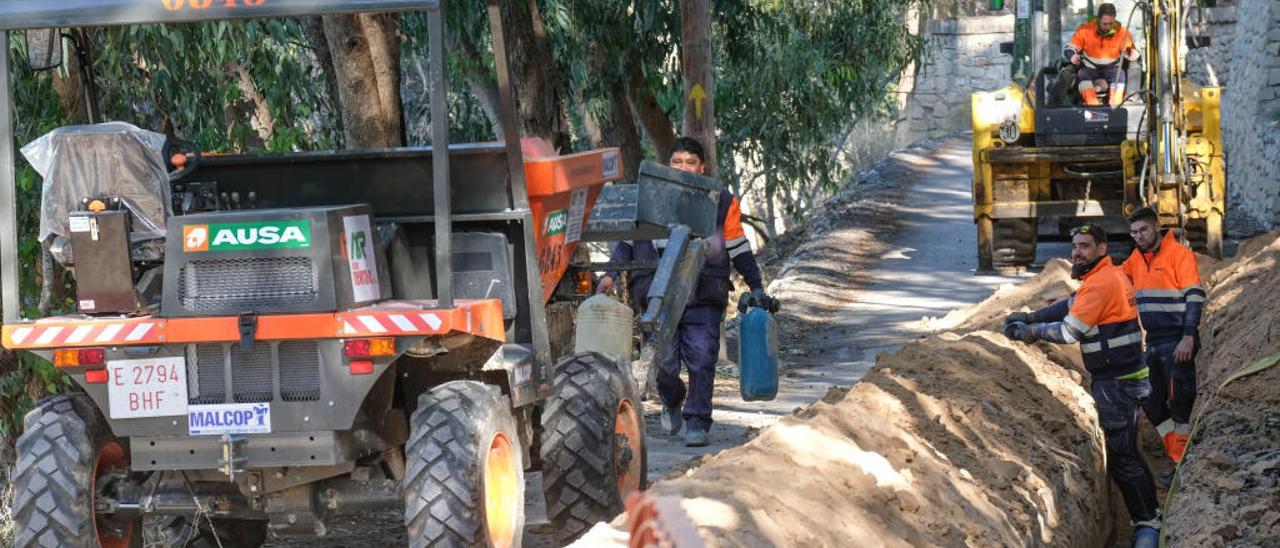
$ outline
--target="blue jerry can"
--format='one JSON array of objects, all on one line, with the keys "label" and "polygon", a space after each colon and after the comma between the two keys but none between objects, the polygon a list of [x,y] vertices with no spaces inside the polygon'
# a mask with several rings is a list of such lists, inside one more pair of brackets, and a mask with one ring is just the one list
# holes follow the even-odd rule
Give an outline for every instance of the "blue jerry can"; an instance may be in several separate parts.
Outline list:
[{"label": "blue jerry can", "polygon": [[767,401],[775,399],[778,390],[777,343],[777,331],[776,322],[768,312],[761,308],[751,307],[739,320],[739,342],[740,390],[743,401]]}]

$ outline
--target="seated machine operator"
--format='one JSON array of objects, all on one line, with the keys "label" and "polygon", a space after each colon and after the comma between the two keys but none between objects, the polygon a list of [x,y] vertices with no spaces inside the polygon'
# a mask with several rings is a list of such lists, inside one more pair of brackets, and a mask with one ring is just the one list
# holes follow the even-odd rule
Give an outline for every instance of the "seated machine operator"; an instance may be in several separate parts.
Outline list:
[{"label": "seated machine operator", "polygon": [[1086,105],[1095,106],[1103,105],[1098,93],[1108,93],[1110,105],[1117,106],[1123,103],[1126,76],[1122,66],[1122,57],[1135,61],[1140,57],[1140,52],[1134,45],[1131,34],[1116,21],[1116,7],[1110,3],[1103,3],[1098,7],[1096,19],[1085,23],[1076,30],[1064,51],[1064,57],[1079,68],[1077,74],[1079,90]]}]

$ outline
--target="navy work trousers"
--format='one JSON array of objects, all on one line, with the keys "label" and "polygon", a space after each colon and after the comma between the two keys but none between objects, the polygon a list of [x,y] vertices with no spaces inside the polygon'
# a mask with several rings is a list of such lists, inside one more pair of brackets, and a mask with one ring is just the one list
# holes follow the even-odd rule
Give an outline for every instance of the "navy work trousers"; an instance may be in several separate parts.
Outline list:
[{"label": "navy work trousers", "polygon": [[1174,422],[1184,424],[1189,423],[1196,396],[1196,370],[1194,360],[1181,363],[1176,363],[1173,354],[1179,338],[1154,342],[1149,341],[1145,359],[1146,364],[1150,371],[1150,381],[1152,385],[1152,394],[1143,407],[1149,421],[1156,426],[1171,418]]},{"label": "navy work trousers", "polygon": [[1121,64],[1118,62],[1113,64],[1094,68],[1082,65],[1079,68],[1077,72],[1077,78],[1079,82],[1092,82],[1096,80],[1103,79],[1107,81],[1110,87],[1118,84],[1125,85],[1126,75],[1125,70],[1121,70]]},{"label": "navy work trousers", "polygon": [[[685,309],[669,352],[657,374],[657,388],[665,406],[678,407],[683,404],[682,414],[687,428],[708,429],[712,423],[712,397],[716,364],[718,360],[720,333],[725,309],[719,306],[690,306]],[[681,364],[688,370],[689,383],[687,389],[680,377]]]},{"label": "navy work trousers", "polygon": [[1095,400],[1100,423],[1104,433],[1108,475],[1116,484],[1122,495],[1131,520],[1137,522],[1155,519],[1159,505],[1152,474],[1139,448],[1137,423],[1139,410],[1152,391],[1149,379],[1093,379],[1091,386],[1091,393]]}]

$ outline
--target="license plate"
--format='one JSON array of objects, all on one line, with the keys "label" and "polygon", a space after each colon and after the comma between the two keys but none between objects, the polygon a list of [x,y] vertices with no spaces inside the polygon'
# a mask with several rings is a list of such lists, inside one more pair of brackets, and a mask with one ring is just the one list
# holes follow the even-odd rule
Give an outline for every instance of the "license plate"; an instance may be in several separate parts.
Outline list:
[{"label": "license plate", "polygon": [[256,434],[271,433],[271,412],[269,403],[250,403],[248,404],[228,404],[190,405],[188,411],[189,435]]},{"label": "license plate", "polygon": [[181,357],[168,357],[109,361],[107,365],[108,381],[109,413],[112,419],[178,416],[186,414],[188,405],[188,397],[185,359]]}]

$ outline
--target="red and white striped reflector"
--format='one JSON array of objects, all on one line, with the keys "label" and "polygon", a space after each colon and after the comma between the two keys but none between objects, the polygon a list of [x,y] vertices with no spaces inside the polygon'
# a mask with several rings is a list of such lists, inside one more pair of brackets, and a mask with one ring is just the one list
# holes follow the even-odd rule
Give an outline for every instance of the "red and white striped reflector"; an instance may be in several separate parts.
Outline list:
[{"label": "red and white striped reflector", "polygon": [[354,336],[368,335],[372,336],[383,335],[389,336],[400,335],[435,334],[443,332],[442,326],[445,324],[436,312],[406,312],[349,313],[342,316],[343,335]]},{"label": "red and white striped reflector", "polygon": [[9,338],[13,346],[25,348],[43,348],[76,345],[143,344],[162,341],[162,323],[151,321],[135,321],[131,322],[103,322],[75,324],[53,324],[43,325],[39,323],[13,329]]}]

